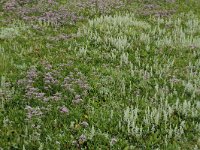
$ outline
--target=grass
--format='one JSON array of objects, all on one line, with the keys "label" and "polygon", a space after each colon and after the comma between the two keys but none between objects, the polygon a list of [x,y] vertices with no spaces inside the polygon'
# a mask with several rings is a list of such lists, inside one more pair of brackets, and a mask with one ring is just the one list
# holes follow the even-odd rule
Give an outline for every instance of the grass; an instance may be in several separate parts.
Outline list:
[{"label": "grass", "polygon": [[2,1],[0,19],[1,17],[0,32],[0,132],[0,149],[122,149],[126,150],[133,149],[200,149],[200,63],[200,15],[198,1],[191,0],[163,1],[153,1],[149,0],[137,1],[125,1],[118,0],[94,1],[90,0],[84,1],[19,1]]}]

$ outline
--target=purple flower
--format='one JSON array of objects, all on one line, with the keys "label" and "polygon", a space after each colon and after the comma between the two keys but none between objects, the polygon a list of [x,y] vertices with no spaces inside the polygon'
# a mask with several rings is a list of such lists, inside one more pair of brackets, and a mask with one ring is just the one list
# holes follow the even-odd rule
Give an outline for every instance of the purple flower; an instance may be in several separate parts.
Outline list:
[{"label": "purple flower", "polygon": [[26,80],[24,79],[20,79],[17,81],[17,85],[20,86],[26,85],[25,84]]},{"label": "purple flower", "polygon": [[4,9],[9,11],[10,10],[14,10],[16,8],[17,4],[16,0],[13,0],[6,2],[4,6]]},{"label": "purple flower", "polygon": [[49,101],[49,97],[44,97],[43,100],[44,102],[48,102]]},{"label": "purple flower", "polygon": [[67,113],[69,113],[69,109],[67,107],[63,106],[60,108],[60,112],[63,113],[69,114]]},{"label": "purple flower", "polygon": [[28,99],[35,98],[38,92],[38,89],[30,86],[27,86],[26,89],[26,96]]},{"label": "purple flower", "polygon": [[46,85],[53,84],[58,84],[58,80],[54,78],[51,72],[47,72],[44,77],[44,82]]},{"label": "purple flower", "polygon": [[45,94],[46,93],[36,93],[36,98],[41,99],[43,99]]},{"label": "purple flower", "polygon": [[58,92],[56,93],[52,96],[50,98],[52,99],[50,100],[57,101],[61,100],[62,96],[62,94]]},{"label": "purple flower", "polygon": [[83,133],[79,138],[78,140],[79,144],[82,144],[87,141],[87,138]]},{"label": "purple flower", "polygon": [[80,99],[81,96],[79,95],[75,95],[75,99],[78,100],[76,99]]},{"label": "purple flower", "polygon": [[74,100],[71,102],[74,104],[78,104],[82,102],[84,100],[82,100],[80,95],[76,95]]},{"label": "purple flower", "polygon": [[47,70],[51,70],[52,69],[52,65],[50,64],[46,64],[45,69]]},{"label": "purple flower", "polygon": [[78,100],[73,100],[72,103],[74,104],[78,104],[82,102],[84,100],[80,99],[76,99]]},{"label": "purple flower", "polygon": [[37,76],[37,72],[36,68],[31,68],[27,73],[27,79],[31,80],[35,79],[38,75]]},{"label": "purple flower", "polygon": [[33,108],[30,106],[26,106],[25,110],[26,109],[28,111],[27,114],[28,119],[30,119],[35,116],[41,116],[43,114],[39,107]]},{"label": "purple flower", "polygon": [[48,0],[48,3],[53,3],[53,0]]}]

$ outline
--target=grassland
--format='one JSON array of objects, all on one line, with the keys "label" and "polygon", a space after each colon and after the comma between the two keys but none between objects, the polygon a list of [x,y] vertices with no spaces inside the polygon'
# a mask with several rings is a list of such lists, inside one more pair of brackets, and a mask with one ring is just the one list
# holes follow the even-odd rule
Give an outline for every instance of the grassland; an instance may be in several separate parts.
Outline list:
[{"label": "grassland", "polygon": [[41,149],[87,149],[91,150],[102,149],[124,150],[141,149],[164,149],[168,150],[183,149],[200,149],[200,1],[194,0],[83,0],[55,1],[51,0],[1,0],[0,5],[0,139],[0,150],[17,149],[30,150]]}]

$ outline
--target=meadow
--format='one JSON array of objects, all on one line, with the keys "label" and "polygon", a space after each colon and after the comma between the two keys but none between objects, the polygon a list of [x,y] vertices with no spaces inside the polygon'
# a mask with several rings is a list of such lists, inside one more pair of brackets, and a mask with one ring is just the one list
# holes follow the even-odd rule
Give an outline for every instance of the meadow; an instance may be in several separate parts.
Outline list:
[{"label": "meadow", "polygon": [[196,150],[200,149],[200,0],[65,0],[0,0],[0,150],[37,150],[56,149],[101,150],[132,150],[137,149]]}]

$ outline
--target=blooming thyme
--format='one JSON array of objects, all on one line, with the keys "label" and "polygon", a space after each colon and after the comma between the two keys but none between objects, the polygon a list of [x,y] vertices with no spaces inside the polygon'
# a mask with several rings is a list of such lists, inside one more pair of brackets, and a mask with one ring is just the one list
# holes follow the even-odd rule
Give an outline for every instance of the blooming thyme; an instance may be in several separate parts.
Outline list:
[{"label": "blooming thyme", "polygon": [[42,116],[43,113],[42,112],[40,108],[41,107],[36,107],[34,108],[30,106],[26,106],[25,110],[27,110],[27,118],[30,119],[33,117],[37,117]]},{"label": "blooming thyme", "polygon": [[69,110],[66,106],[62,106],[60,109],[61,114],[62,113],[69,114]]}]

